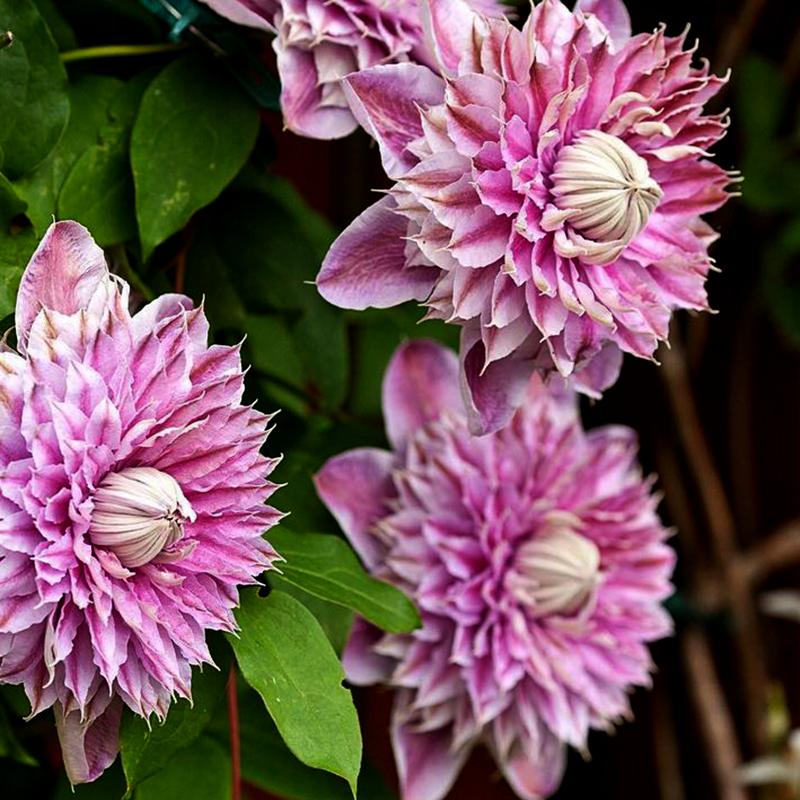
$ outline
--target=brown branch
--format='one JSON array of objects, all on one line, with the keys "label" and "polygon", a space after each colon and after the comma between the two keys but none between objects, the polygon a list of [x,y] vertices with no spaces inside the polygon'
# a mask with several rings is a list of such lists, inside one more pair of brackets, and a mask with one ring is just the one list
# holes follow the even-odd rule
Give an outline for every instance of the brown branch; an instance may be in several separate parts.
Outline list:
[{"label": "brown branch", "polygon": [[705,755],[710,765],[717,788],[718,800],[748,800],[745,791],[736,781],[735,772],[742,760],[736,736],[734,723],[715,669],[712,655],[706,635],[696,629],[686,629],[682,637],[682,655],[701,733],[705,741]]},{"label": "brown branch", "polygon": [[767,0],[745,0],[738,16],[733,24],[726,27],[725,34],[718,48],[715,65],[717,69],[725,69],[733,65],[747,49],[759,19],[766,5]]},{"label": "brown branch", "polygon": [[184,290],[186,267],[186,250],[183,246],[176,257],[175,288],[176,293],[183,294]]},{"label": "brown branch", "polygon": [[656,775],[658,780],[660,800],[686,800],[686,790],[681,769],[680,750],[671,701],[664,686],[656,680],[653,695],[653,732]]},{"label": "brown branch", "polygon": [[782,526],[748,550],[739,557],[740,569],[751,587],[755,586],[776,572],[800,563],[800,519],[796,519]]},{"label": "brown branch", "polygon": [[782,65],[782,74],[788,86],[793,86],[800,73],[800,26],[799,24],[787,50],[787,54]]},{"label": "brown branch", "polygon": [[[776,573],[782,570],[800,565],[800,519],[795,519],[779,528],[751,547],[736,556],[735,567],[751,596],[757,590],[759,585]],[[725,587],[716,574],[705,568],[695,569],[696,587],[693,592],[693,599],[705,613],[717,613],[724,610],[727,602]]]},{"label": "brown branch", "polygon": [[695,402],[679,337],[673,337],[673,348],[664,352],[661,374],[664,378],[678,433],[705,510],[712,548],[736,627],[735,639],[743,686],[743,697],[748,733],[756,750],[761,752],[766,744],[766,694],[767,676],[756,611],[746,576],[740,565],[733,514],[718,470],[712,456]]}]

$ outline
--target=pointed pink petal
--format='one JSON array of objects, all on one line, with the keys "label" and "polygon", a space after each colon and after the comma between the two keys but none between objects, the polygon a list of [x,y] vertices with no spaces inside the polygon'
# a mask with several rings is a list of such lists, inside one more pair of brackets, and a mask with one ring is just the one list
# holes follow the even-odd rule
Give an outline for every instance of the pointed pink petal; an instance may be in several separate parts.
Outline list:
[{"label": "pointed pink petal", "polygon": [[454,75],[458,73],[458,67],[461,59],[469,54],[475,60],[479,55],[474,52],[475,46],[473,28],[481,20],[464,0],[424,0],[421,4],[421,15],[425,37],[430,48],[435,55],[444,72]]},{"label": "pointed pink petal", "polygon": [[441,345],[430,341],[416,340],[401,346],[392,358],[383,381],[383,406],[388,438],[395,450],[403,450],[408,439],[418,428],[439,417],[447,410],[458,410],[461,405],[458,377],[458,360],[455,354]]},{"label": "pointed pink petal", "polygon": [[[88,231],[83,226],[71,221],[53,223],[48,229],[22,276],[17,300],[15,321],[20,350],[24,352],[31,326],[42,307],[66,314],[74,314],[82,308],[87,308],[98,290],[108,290],[110,284],[108,271],[103,252],[95,243]],[[103,302],[99,296],[97,302]]]},{"label": "pointed pink petal", "polygon": [[508,760],[499,764],[504,776],[518,796],[524,800],[541,800],[553,794],[561,782],[566,764],[566,746],[549,732],[542,730],[540,742],[525,741],[526,737],[518,743]]},{"label": "pointed pink petal", "polygon": [[[322,87],[314,52],[288,46],[279,39],[274,40],[282,86],[281,103],[285,126],[298,135],[325,140],[341,138],[348,135],[356,129],[357,125],[342,93],[338,104],[327,105],[323,103]],[[350,71],[349,67],[343,70],[344,75]]]},{"label": "pointed pink petal", "polygon": [[421,300],[427,297],[438,277],[439,271],[431,267],[405,266],[405,240],[408,224],[406,220],[395,213],[395,200],[387,196],[363,212],[335,241],[325,259],[317,279],[317,286],[322,296],[332,304],[340,307],[362,310],[369,307],[386,308],[414,299]]},{"label": "pointed pink petal", "polygon": [[374,448],[359,448],[331,458],[314,477],[314,483],[318,494],[338,522],[350,542],[368,568],[374,567],[381,557],[380,543],[371,530],[372,523],[389,513],[385,502],[395,495],[391,474],[395,458],[392,453]]},{"label": "pointed pink petal", "polygon": [[119,727],[123,704],[119,698],[110,699],[105,691],[99,690],[89,705],[82,723],[80,711],[74,710],[65,715],[60,702],[55,705],[56,724],[66,771],[71,784],[91,782],[101,775],[114,761],[119,749]]},{"label": "pointed pink petal", "polygon": [[[403,800],[442,800],[451,788],[469,754],[470,746],[464,747],[453,753],[451,749],[452,739],[452,730],[448,727],[426,733],[412,733],[407,726],[395,722],[392,727],[392,740]],[[398,716],[397,707],[394,713],[395,720]]]},{"label": "pointed pink petal", "polygon": [[408,145],[423,134],[420,110],[442,103],[444,96],[444,82],[425,66],[406,63],[378,66],[351,74],[343,82],[344,90],[356,119],[379,144],[385,170],[390,177],[396,177],[412,168],[419,161],[408,149]]},{"label": "pointed pink petal", "polygon": [[249,4],[240,0],[200,0],[221,16],[237,24],[260,29],[274,33],[276,29],[272,23],[273,17],[280,9],[280,3],[275,0],[263,0],[258,4],[252,4],[260,9],[257,11],[249,7]]},{"label": "pointed pink petal", "polygon": [[350,683],[362,686],[388,681],[397,663],[395,659],[374,652],[373,647],[384,637],[384,632],[367,622],[362,617],[356,617],[351,633],[342,656],[342,664]]},{"label": "pointed pink petal", "polygon": [[523,399],[528,382],[534,368],[533,358],[524,358],[521,352],[485,366],[486,352],[479,333],[471,326],[466,326],[462,329],[461,348],[462,369],[460,377],[462,396],[467,407],[470,431],[475,435],[484,435],[503,427],[511,418]]},{"label": "pointed pink petal", "polygon": [[604,391],[616,382],[620,372],[624,354],[616,344],[609,343],[604,345],[598,354],[591,358],[589,362],[574,373],[572,379],[572,385],[581,393],[594,398],[599,399]]},{"label": "pointed pink petal", "polygon": [[577,0],[574,11],[580,11],[586,14],[595,14],[609,31],[614,48],[618,50],[631,39],[631,23],[629,14],[622,0]]}]

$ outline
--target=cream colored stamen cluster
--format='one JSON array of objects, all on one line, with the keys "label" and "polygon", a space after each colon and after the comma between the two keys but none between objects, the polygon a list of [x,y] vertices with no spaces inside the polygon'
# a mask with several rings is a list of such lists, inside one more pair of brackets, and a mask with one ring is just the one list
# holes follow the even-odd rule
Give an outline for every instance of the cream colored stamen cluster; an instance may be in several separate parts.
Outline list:
[{"label": "cream colored stamen cluster", "polygon": [[585,537],[565,527],[559,527],[536,536],[522,545],[517,552],[514,563],[506,578],[506,586],[515,598],[537,616],[560,614],[565,615],[580,613],[592,603],[596,589],[600,583],[600,553],[595,544]]},{"label": "cream colored stamen cluster", "polygon": [[588,263],[603,265],[611,263],[631,240],[642,231],[664,192],[650,176],[647,162],[619,138],[596,130],[580,132],[574,143],[562,149],[552,174],[552,192],[561,222],[565,222],[581,236],[562,239],[563,255],[580,258]]},{"label": "cream colored stamen cluster", "polygon": [[124,567],[131,568],[140,567],[152,561],[171,562],[186,557],[194,547],[194,542],[183,548],[172,547],[184,537],[184,523],[195,521],[196,515],[177,482],[168,474],[156,469],[147,467],[134,467],[107,475],[96,490],[89,536],[93,544],[107,548],[114,552]]}]

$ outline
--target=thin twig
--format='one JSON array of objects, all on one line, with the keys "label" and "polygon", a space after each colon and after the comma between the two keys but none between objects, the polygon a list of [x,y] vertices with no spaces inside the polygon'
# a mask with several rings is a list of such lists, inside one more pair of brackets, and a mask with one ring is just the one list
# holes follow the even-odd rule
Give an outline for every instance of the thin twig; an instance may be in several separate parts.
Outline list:
[{"label": "thin twig", "polygon": [[664,378],[678,432],[705,509],[712,546],[736,626],[736,641],[744,690],[743,695],[748,733],[756,750],[762,751],[766,743],[766,716],[765,712],[767,676],[756,613],[746,576],[740,566],[733,514],[719,473],[711,453],[695,402],[679,337],[673,337],[672,348],[664,352],[660,373]]},{"label": "thin twig", "polygon": [[798,25],[787,50],[787,54],[782,65],[782,74],[788,86],[793,86],[800,72],[800,25]]},{"label": "thin twig", "polygon": [[671,701],[665,688],[656,681],[653,694],[653,733],[656,769],[660,800],[686,800],[686,790],[681,769],[680,750]]},{"label": "thin twig", "polygon": [[774,573],[800,563],[800,519],[796,519],[782,526],[748,550],[740,556],[741,569],[752,588]]},{"label": "thin twig", "polygon": [[181,247],[181,248],[176,257],[175,288],[176,293],[183,294],[185,281],[186,267],[186,247]]},{"label": "thin twig", "polygon": [[241,761],[240,732],[235,661],[232,661],[227,690],[231,756],[232,774],[232,789],[231,800],[241,800],[242,792]]},{"label": "thin twig", "polygon": [[734,23],[725,28],[726,34],[723,38],[718,49],[715,65],[718,69],[725,69],[733,65],[746,50],[752,37],[760,16],[766,5],[767,0],[745,0],[739,14]]},{"label": "thin twig", "polygon": [[682,655],[700,729],[705,741],[704,751],[713,773],[718,792],[718,800],[748,800],[745,791],[736,781],[735,772],[742,760],[736,736],[734,723],[715,669],[713,659],[707,638],[702,632],[696,629],[686,629],[682,637]]},{"label": "thin twig", "polygon": [[68,63],[99,58],[137,56],[148,55],[170,52],[186,49],[190,45],[186,43],[162,43],[158,44],[136,45],[111,45],[83,48],[68,51],[61,53],[60,58],[63,63]]}]

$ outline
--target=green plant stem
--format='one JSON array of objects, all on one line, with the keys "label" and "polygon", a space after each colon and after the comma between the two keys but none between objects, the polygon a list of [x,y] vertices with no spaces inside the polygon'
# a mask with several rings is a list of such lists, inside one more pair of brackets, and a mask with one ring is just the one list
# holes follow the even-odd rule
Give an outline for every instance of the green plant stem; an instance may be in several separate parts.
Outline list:
[{"label": "green plant stem", "polygon": [[184,49],[191,45],[184,43],[163,43],[159,44],[139,45],[110,45],[76,49],[62,53],[60,57],[62,62],[66,63],[99,58],[145,55],[168,52]]}]

